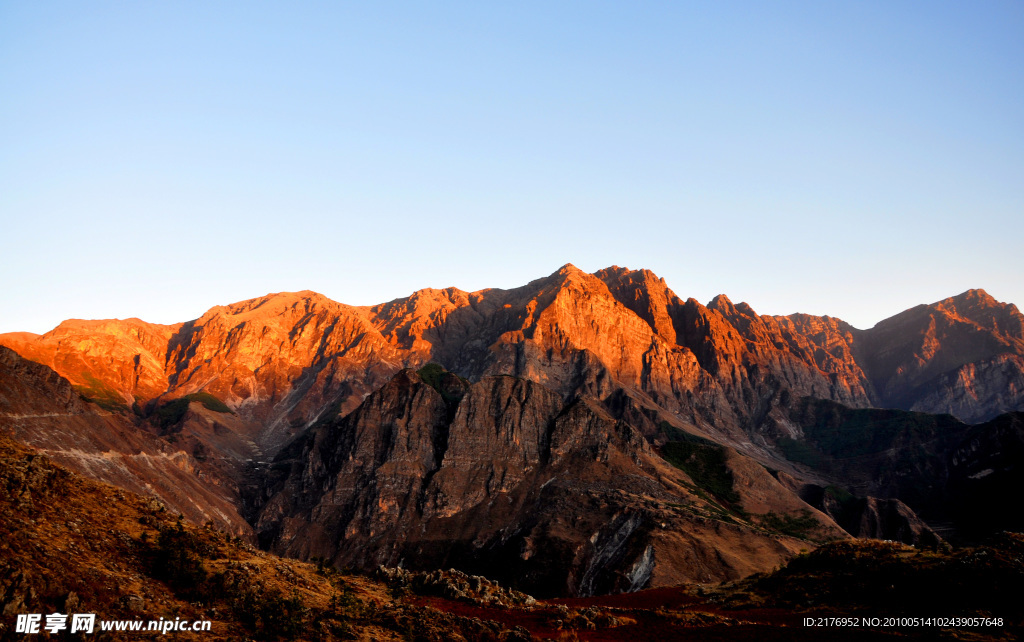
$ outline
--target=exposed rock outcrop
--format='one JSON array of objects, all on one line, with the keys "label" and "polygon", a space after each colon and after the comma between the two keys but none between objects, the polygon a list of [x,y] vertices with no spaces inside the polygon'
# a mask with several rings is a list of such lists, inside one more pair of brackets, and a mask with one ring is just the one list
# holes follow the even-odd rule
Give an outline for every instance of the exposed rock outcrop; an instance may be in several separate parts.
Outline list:
[{"label": "exposed rock outcrop", "polygon": [[945,545],[944,540],[909,507],[898,499],[882,499],[875,497],[854,497],[833,487],[823,488],[812,485],[804,485],[800,490],[801,497],[833,518],[839,526],[855,537],[898,542],[924,548],[935,548]]},{"label": "exposed rock outcrop", "polygon": [[[564,402],[561,395],[531,381],[507,376],[485,377],[465,389],[453,416],[443,395],[407,369],[369,396],[357,410],[337,422],[321,425],[283,451],[256,523],[261,542],[280,552],[301,557],[323,557],[338,565],[371,567],[400,564],[424,569],[445,565],[491,577],[531,593],[545,595],[616,592],[689,580],[706,582],[739,577],[776,564],[808,543],[776,533],[768,533],[726,510],[697,488],[701,482],[666,464],[639,432],[609,415],[600,405],[584,397]],[[751,479],[761,479],[760,510],[803,510],[815,513],[817,538],[842,536],[840,529],[776,483],[755,463],[737,486],[742,493]]]}]

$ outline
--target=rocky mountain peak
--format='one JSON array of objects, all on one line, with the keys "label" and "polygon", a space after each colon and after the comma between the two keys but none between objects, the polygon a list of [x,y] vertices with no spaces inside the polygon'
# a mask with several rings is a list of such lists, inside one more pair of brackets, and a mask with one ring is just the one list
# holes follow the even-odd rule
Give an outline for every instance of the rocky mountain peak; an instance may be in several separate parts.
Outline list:
[{"label": "rocky mountain peak", "polygon": [[987,307],[1001,306],[1001,304],[985,290],[980,288],[970,289],[957,295],[944,300],[965,303],[977,306],[979,305]]},{"label": "rocky mountain peak", "polygon": [[659,277],[652,271],[644,268],[636,270],[632,270],[629,268],[614,265],[598,271],[593,274],[607,282],[610,280],[625,281],[638,284],[642,283],[650,287],[656,284],[661,286],[665,286],[665,282],[664,278]]},{"label": "rocky mountain peak", "polygon": [[604,282],[612,296],[648,323],[655,333],[671,345],[677,343],[677,333],[672,316],[673,311],[681,304],[680,300],[667,286],[664,280],[648,270],[632,270],[613,266],[596,272],[595,276]]},{"label": "rocky mountain peak", "polygon": [[548,287],[563,288],[580,288],[607,292],[607,288],[601,280],[594,275],[583,271],[574,265],[569,263],[550,275],[548,278]]},{"label": "rocky mountain peak", "polygon": [[212,322],[219,322],[227,324],[268,320],[275,317],[301,315],[319,309],[332,310],[342,305],[318,293],[306,290],[305,291],[272,293],[267,295],[222,306],[214,306],[193,323],[202,326]]},{"label": "rocky mountain peak", "polygon": [[727,317],[734,316],[736,313],[736,309],[734,305],[727,295],[723,294],[719,294],[710,301],[707,306],[710,309],[720,312]]},{"label": "rocky mountain peak", "polygon": [[984,329],[999,333],[1011,340],[1024,340],[1024,318],[1014,304],[1002,304],[982,289],[972,289],[953,297],[948,298],[931,305],[935,310],[959,321],[974,324]]}]

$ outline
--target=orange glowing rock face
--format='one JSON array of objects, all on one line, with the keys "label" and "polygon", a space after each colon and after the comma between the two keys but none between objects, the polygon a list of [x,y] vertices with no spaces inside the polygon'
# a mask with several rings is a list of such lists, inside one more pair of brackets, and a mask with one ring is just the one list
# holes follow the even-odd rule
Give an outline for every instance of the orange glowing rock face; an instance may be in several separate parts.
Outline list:
[{"label": "orange glowing rock face", "polygon": [[[312,292],[283,293],[213,308],[197,320],[167,327],[135,320],[68,321],[42,336],[19,333],[0,335],[0,343],[62,374],[85,394],[127,404],[205,390],[224,400],[244,417],[275,426],[259,438],[276,444],[289,436],[292,425],[307,425],[340,396],[343,413],[400,369],[435,361],[471,380],[492,373],[526,377],[565,393],[576,390],[603,396],[619,384],[640,391],[668,409],[695,419],[708,404],[731,425],[744,423],[749,398],[764,396],[781,381],[795,395],[830,399],[854,406],[891,406],[957,414],[965,420],[983,420],[1022,404],[1002,393],[1003,384],[1024,383],[1024,321],[1015,306],[999,303],[979,290],[905,312],[862,332],[835,318],[805,315],[763,316],[721,295],[705,306],[692,299],[683,301],[650,271],[612,267],[589,275],[569,264],[552,275],[513,290],[421,290],[406,298],[371,307],[349,307]],[[990,386],[978,372],[1000,381]]]},{"label": "orange glowing rock face", "polygon": [[171,337],[182,325],[168,326],[147,323],[136,319],[94,321],[68,320],[42,336],[19,333],[0,335],[0,343],[14,349],[25,357],[53,368],[81,389],[118,393],[121,397],[120,401],[129,405],[138,398],[145,400],[162,394],[168,388],[164,355]]}]

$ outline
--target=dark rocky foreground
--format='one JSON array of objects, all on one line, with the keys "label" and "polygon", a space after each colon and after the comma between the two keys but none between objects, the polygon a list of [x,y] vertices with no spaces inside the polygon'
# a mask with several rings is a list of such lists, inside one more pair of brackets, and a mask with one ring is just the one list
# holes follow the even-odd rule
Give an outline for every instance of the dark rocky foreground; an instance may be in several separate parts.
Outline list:
[{"label": "dark rocky foreground", "polygon": [[[45,456],[5,439],[0,444],[0,638],[26,639],[12,632],[16,613],[96,613],[99,620],[210,619],[210,633],[177,633],[177,639],[432,640],[734,640],[929,639],[1018,640],[1024,615],[1018,597],[1024,589],[1024,537],[1007,533],[978,548],[927,551],[892,543],[849,541],[828,544],[798,557],[777,571],[714,587],[678,586],[603,597],[539,600],[481,577],[454,571],[415,572],[387,567],[366,575],[275,557],[214,529],[191,526],[159,502],[83,478],[50,463]],[[844,618],[904,618],[976,618],[964,626],[859,624],[855,626],[805,626],[805,619]],[[141,639],[138,633],[99,633],[94,639]]]}]

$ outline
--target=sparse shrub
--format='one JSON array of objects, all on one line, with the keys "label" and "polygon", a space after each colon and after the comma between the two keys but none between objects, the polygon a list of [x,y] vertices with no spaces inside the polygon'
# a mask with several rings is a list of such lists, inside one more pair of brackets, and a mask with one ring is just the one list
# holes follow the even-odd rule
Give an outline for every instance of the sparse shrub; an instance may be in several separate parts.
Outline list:
[{"label": "sparse shrub", "polygon": [[361,615],[363,610],[363,604],[356,597],[352,590],[345,583],[340,583],[340,591],[333,595],[329,604],[329,608],[331,612],[343,618],[357,617]]},{"label": "sparse shrub", "polygon": [[247,590],[234,592],[231,601],[232,609],[235,615],[244,626],[254,632],[259,639],[269,640],[282,639],[294,639],[306,628],[309,610],[296,592],[287,598],[278,588],[264,590],[260,587],[249,587]]},{"label": "sparse shrub", "polygon": [[157,542],[153,566],[154,576],[164,581],[180,596],[201,601],[205,598],[207,574],[203,566],[198,543],[194,535],[185,529],[179,519],[175,526],[161,529]]},{"label": "sparse shrub", "polygon": [[128,410],[128,405],[119,393],[100,380],[88,373],[80,373],[86,383],[72,386],[75,390],[85,401],[93,403],[110,412],[119,412]]},{"label": "sparse shrub", "polygon": [[307,610],[303,602],[296,592],[286,598],[279,590],[274,589],[263,597],[260,609],[260,617],[262,621],[262,632],[265,637],[272,639],[281,638],[292,639],[302,632]]},{"label": "sparse shrub", "polygon": [[773,530],[782,534],[798,538],[806,539],[808,535],[819,528],[819,524],[807,509],[803,509],[799,515],[787,514],[779,515],[773,512],[769,512],[761,517],[761,525],[769,530]]},{"label": "sparse shrub", "polygon": [[191,402],[201,403],[206,408],[214,412],[234,414],[232,410],[223,402],[210,393],[198,392],[168,402],[158,407],[153,414],[155,423],[163,429],[167,429],[180,423],[183,419]]},{"label": "sparse shrub", "polygon": [[671,464],[687,473],[700,488],[715,496],[718,500],[726,503],[734,510],[738,508],[740,497],[733,487],[734,482],[732,472],[727,468],[725,449],[710,442],[695,439],[691,441],[678,441],[666,443],[662,450],[663,457]]}]

